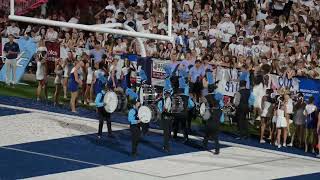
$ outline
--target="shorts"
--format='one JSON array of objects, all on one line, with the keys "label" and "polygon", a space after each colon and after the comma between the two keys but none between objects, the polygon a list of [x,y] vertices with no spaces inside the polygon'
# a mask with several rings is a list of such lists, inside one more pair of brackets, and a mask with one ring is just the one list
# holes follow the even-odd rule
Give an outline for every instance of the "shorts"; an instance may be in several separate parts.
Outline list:
[{"label": "shorts", "polygon": [[277,118],[276,127],[279,128],[283,128],[287,127],[287,121],[285,117],[279,117]]},{"label": "shorts", "polygon": [[40,82],[41,87],[44,87],[47,83],[45,79],[41,79],[43,80],[38,80],[39,84]]},{"label": "shorts", "polygon": [[272,118],[272,123],[276,123],[277,122],[277,118],[278,117],[274,116]]}]

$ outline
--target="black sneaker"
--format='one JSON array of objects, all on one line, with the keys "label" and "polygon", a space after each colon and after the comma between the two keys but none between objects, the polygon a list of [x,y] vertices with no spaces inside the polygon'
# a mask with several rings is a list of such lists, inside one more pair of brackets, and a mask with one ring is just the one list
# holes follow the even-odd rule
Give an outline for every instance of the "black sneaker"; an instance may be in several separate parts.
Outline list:
[{"label": "black sneaker", "polygon": [[216,149],[214,153],[215,155],[219,155],[220,154],[220,150]]},{"label": "black sneaker", "polygon": [[167,147],[164,147],[162,148],[164,152],[165,151],[167,153],[171,152],[169,151],[171,150]]}]

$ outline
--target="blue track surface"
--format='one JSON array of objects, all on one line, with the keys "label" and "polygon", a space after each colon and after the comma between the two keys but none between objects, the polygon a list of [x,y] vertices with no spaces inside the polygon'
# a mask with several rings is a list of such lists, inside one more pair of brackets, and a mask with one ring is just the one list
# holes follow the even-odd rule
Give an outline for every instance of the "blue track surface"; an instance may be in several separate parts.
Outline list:
[{"label": "blue track surface", "polygon": [[[0,179],[17,179],[70,171],[94,167],[101,165],[109,165],[134,161],[148,159],[193,152],[202,151],[201,142],[197,141],[192,141],[185,145],[180,142],[172,141],[172,151],[168,154],[162,151],[162,138],[159,134],[151,133],[143,138],[138,148],[138,152],[141,152],[137,158],[130,157],[131,147],[130,130],[122,130],[114,132],[115,138],[109,138],[105,135],[102,139],[97,139],[96,134],[71,137],[28,143],[9,146],[5,146],[11,150],[0,148],[0,170]],[[59,159],[41,155],[37,155],[18,151],[17,150],[29,151],[44,154],[71,159],[73,160]],[[76,162],[71,160],[83,161],[84,162]]]},{"label": "blue track surface", "polygon": [[[105,136],[100,140],[96,139],[96,134],[92,134],[35,142],[13,145],[0,148],[0,179],[13,179],[24,178],[83,169],[94,167],[101,165],[110,165],[114,164],[161,157],[170,155],[174,155],[193,152],[202,151],[201,142],[194,140],[187,144],[183,144],[180,142],[172,141],[172,152],[168,155],[161,150],[162,144],[162,136],[155,133],[151,133],[143,138],[142,142],[139,146],[139,152],[143,152],[136,159],[129,156],[131,148],[130,135],[129,129],[114,132],[116,138],[112,139]],[[0,104],[37,109],[47,111],[73,115],[67,107],[54,107],[50,104],[39,102],[32,100],[13,97],[6,97],[0,96]],[[240,140],[236,140],[231,136],[225,134],[221,134],[221,140],[245,145],[263,148],[278,151],[307,156],[314,157],[314,154],[308,153],[304,153],[301,149],[291,148],[282,148],[279,150],[275,147],[268,144],[260,144],[257,139]],[[0,108],[0,117],[4,116],[25,113],[29,111],[23,111],[7,108]],[[96,115],[94,111],[79,108],[77,116],[92,118],[96,119]],[[111,119],[116,122],[127,123],[126,117],[120,114],[114,114]],[[319,174],[304,175],[306,176],[288,177],[292,179],[300,178],[317,179]],[[60,126],[67,126],[72,129],[77,124],[66,124],[62,121]],[[44,155],[38,155],[20,151],[19,150],[41,153]],[[45,154],[66,158],[62,159],[45,156]],[[76,162],[72,160],[79,160],[84,162]],[[201,134],[201,132],[196,133]]]}]

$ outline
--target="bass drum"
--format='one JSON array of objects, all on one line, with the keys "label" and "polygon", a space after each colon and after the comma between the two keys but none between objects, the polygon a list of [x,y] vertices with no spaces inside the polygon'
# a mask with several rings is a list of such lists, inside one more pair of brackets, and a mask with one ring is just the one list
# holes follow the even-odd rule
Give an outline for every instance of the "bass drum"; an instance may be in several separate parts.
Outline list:
[{"label": "bass drum", "polygon": [[138,111],[138,116],[142,123],[149,123],[151,121],[152,117],[152,112],[151,108],[150,108],[147,106],[141,106]]},{"label": "bass drum", "polygon": [[106,104],[104,108],[105,108],[105,109],[108,113],[112,113],[117,109],[118,103],[118,97],[116,93],[112,91],[110,91],[106,93],[104,97],[104,100],[103,100],[105,104]]},{"label": "bass drum", "polygon": [[199,110],[200,115],[203,119],[204,120],[208,120],[209,119],[211,114],[210,113],[209,109],[206,104],[207,103],[201,103]]}]

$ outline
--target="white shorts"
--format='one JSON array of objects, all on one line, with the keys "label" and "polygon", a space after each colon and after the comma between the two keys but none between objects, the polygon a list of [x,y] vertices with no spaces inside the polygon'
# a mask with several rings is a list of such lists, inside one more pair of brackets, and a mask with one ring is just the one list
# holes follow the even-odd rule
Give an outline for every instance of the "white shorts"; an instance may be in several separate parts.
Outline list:
[{"label": "white shorts", "polygon": [[277,121],[277,116],[273,116],[272,119],[272,123],[276,123]]},{"label": "white shorts", "polygon": [[287,127],[287,121],[285,117],[279,117],[277,118],[276,127],[279,128],[283,128]]}]

